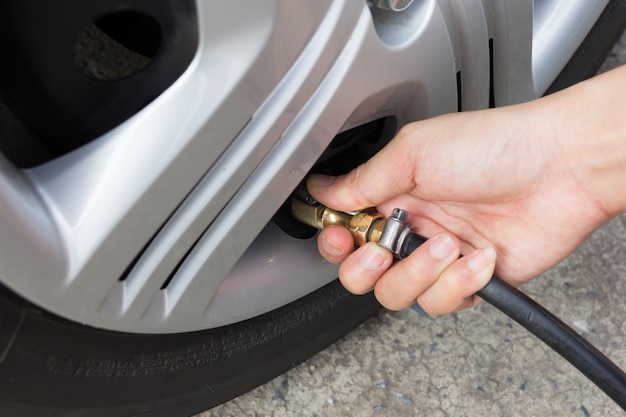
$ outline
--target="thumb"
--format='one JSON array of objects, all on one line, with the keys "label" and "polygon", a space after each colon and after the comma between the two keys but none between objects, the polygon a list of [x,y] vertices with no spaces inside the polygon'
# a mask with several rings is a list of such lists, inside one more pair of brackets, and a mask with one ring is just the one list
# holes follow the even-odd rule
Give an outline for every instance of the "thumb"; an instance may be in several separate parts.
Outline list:
[{"label": "thumb", "polygon": [[316,174],[310,176],[307,182],[307,187],[312,196],[323,204],[337,210],[346,211],[359,210],[370,207],[374,207],[396,196],[407,192],[415,187],[414,175],[415,167],[414,157],[416,145],[414,141],[407,140],[406,127],[394,139],[372,158],[347,174],[337,177]]}]

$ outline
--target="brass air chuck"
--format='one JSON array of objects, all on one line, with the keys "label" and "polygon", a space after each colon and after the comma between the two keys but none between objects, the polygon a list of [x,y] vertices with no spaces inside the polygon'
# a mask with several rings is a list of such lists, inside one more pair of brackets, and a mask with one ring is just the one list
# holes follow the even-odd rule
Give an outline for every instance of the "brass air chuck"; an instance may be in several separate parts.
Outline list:
[{"label": "brass air chuck", "polygon": [[352,235],[356,246],[360,246],[367,242],[378,242],[380,238],[386,222],[386,218],[381,214],[372,209],[351,213],[340,212],[329,208],[319,203],[311,204],[305,202],[299,198],[293,197],[291,203],[292,213],[295,219],[305,224],[320,230],[332,225],[337,225],[346,228]]}]

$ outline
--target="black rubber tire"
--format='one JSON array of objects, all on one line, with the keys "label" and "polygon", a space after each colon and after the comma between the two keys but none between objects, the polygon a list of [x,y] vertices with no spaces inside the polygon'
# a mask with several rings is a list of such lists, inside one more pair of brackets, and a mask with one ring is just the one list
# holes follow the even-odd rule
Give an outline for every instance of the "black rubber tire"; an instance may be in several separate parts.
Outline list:
[{"label": "black rubber tire", "polygon": [[72,417],[85,416],[119,417],[140,416],[162,417],[188,416],[215,406],[247,391],[288,370],[332,343],[378,311],[380,307],[371,295],[356,297],[349,294],[335,281],[310,295],[277,310],[244,322],[212,330],[179,334],[159,335],[127,334],[100,330],[70,322],[44,312],[5,290],[0,291],[0,416],[24,416]]},{"label": "black rubber tire", "polygon": [[[328,346],[378,311],[380,307],[371,295],[357,297],[350,295],[335,281],[312,294],[275,311],[241,323],[212,330],[172,335],[140,335],[104,331],[70,322],[47,313],[5,289],[0,289],[0,412],[3,417],[28,417],[42,415],[53,417],[73,417],[188,416],[215,406],[247,391],[282,373]],[[559,79],[559,89],[594,72],[624,29],[626,18],[625,0],[612,0],[581,48],[596,55],[593,69],[574,57]]]}]

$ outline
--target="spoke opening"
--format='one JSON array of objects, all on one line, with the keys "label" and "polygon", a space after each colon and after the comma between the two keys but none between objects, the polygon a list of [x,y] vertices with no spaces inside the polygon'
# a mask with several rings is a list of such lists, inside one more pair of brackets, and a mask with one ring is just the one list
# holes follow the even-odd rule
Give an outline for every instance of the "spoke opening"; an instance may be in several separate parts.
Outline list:
[{"label": "spoke opening", "polygon": [[84,28],[77,39],[75,47],[74,63],[81,72],[89,78],[100,81],[115,81],[138,74],[150,65],[161,46],[163,35],[158,22],[148,14],[132,10],[119,10],[104,15],[96,19]]}]

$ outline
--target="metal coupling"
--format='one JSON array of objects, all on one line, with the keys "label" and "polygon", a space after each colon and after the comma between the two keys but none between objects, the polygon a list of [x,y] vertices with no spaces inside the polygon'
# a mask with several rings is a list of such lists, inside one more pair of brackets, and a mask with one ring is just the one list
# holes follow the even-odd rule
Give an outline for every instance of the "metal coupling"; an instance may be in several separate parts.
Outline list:
[{"label": "metal coupling", "polygon": [[385,217],[381,214],[372,209],[362,211],[354,213],[347,213],[334,210],[318,203],[312,205],[305,202],[298,198],[292,198],[291,206],[293,215],[296,220],[320,230],[332,225],[337,225],[346,228],[352,235],[356,246],[360,246],[367,242],[377,242],[380,240],[386,221]]},{"label": "metal coupling", "polygon": [[400,258],[406,240],[412,232],[412,226],[406,222],[408,216],[408,212],[399,208],[395,208],[389,218],[387,218],[386,223],[378,243],[381,246],[389,250],[396,258]]},{"label": "metal coupling", "polygon": [[401,258],[409,237],[413,234],[413,226],[407,223],[408,212],[396,207],[389,218],[385,218],[382,214],[370,209],[354,213],[341,212],[329,208],[319,203],[309,204],[296,196],[291,201],[292,214],[296,220],[320,230],[331,225],[341,226],[350,231],[356,246],[360,246],[367,242],[374,242],[390,251],[397,260]]}]

